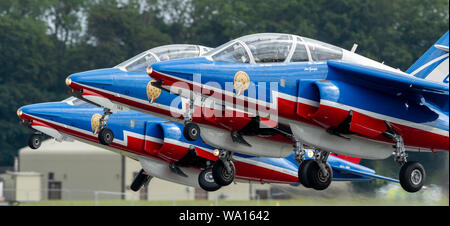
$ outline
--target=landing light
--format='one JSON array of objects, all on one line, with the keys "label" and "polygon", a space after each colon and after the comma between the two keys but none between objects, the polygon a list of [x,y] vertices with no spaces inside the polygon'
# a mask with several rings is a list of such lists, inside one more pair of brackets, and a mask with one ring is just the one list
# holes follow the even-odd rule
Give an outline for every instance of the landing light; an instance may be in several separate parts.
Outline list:
[{"label": "landing light", "polygon": [[150,66],[146,68],[146,71],[149,76],[152,72],[153,71],[151,66]]},{"label": "landing light", "polygon": [[215,156],[219,156],[220,152],[217,148],[216,150],[213,151],[213,155]]},{"label": "landing light", "polygon": [[70,86],[72,82],[71,78],[66,78],[65,82],[67,86]]},{"label": "landing light", "polygon": [[18,109],[17,112],[17,114],[19,117],[22,116],[23,113],[21,109]]}]

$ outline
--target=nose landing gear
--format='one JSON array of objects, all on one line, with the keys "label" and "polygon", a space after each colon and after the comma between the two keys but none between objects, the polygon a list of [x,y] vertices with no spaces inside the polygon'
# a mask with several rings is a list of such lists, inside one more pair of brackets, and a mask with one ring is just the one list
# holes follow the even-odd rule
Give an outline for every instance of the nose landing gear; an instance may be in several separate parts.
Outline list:
[{"label": "nose landing gear", "polygon": [[110,129],[106,128],[105,128],[110,115],[113,114],[111,110],[107,108],[104,108],[104,114],[100,116],[100,114],[96,114],[92,117],[91,122],[92,129],[94,134],[98,134],[98,138],[101,144],[105,145],[109,145],[113,142],[114,138],[114,134],[113,133]]},{"label": "nose landing gear", "polygon": [[189,102],[189,107],[185,115],[185,124],[183,130],[183,134],[186,139],[190,141],[194,141],[198,139],[200,136],[200,130],[199,126],[195,123],[192,122],[193,118],[194,108],[193,102],[191,99]]},{"label": "nose landing gear", "polygon": [[32,149],[37,149],[41,146],[43,134],[39,133],[35,133],[31,135],[30,136],[28,140],[28,146]]}]

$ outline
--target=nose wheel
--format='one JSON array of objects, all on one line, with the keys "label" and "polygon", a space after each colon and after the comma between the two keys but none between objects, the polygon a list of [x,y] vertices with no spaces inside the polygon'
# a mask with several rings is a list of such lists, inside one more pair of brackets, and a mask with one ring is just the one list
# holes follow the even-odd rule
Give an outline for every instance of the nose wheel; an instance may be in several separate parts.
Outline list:
[{"label": "nose wheel", "polygon": [[222,186],[216,183],[213,176],[211,167],[209,167],[204,170],[199,174],[198,181],[201,188],[207,191],[216,191],[222,187]]},{"label": "nose wheel", "polygon": [[28,146],[32,149],[37,149],[41,146],[42,140],[42,134],[38,133],[37,133],[30,135],[30,136],[28,140]]},{"label": "nose wheel", "polygon": [[187,122],[184,127],[183,130],[183,134],[186,139],[190,141],[194,141],[198,139],[200,136],[200,130],[199,126],[195,123],[189,122]]},{"label": "nose wheel", "polygon": [[200,130],[199,126],[195,123],[192,122],[193,118],[194,111],[194,107],[193,100],[189,100],[189,106],[184,116],[185,118],[185,122],[183,130],[183,134],[186,139],[190,141],[194,141],[198,139],[200,136]]},{"label": "nose wheel", "polygon": [[112,142],[114,138],[114,134],[113,133],[110,129],[106,128],[102,128],[104,129],[101,129],[98,135],[98,138],[101,144],[106,145],[110,145]]}]

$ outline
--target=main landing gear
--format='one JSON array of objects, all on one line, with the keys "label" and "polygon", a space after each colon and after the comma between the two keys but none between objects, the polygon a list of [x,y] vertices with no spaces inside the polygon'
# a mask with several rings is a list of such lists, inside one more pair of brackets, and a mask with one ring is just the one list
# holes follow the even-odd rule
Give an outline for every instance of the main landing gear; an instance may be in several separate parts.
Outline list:
[{"label": "main landing gear", "polygon": [[419,191],[423,187],[426,177],[425,169],[420,163],[416,162],[407,162],[407,158],[408,156],[405,149],[403,139],[390,125],[389,123],[386,123],[388,130],[383,134],[387,137],[391,139],[396,143],[395,146],[396,150],[394,153],[394,161],[401,167],[400,169],[399,176],[400,184],[405,191],[413,193]]},{"label": "main landing gear", "polygon": [[327,163],[327,159],[330,153],[322,150],[316,150],[313,159],[304,160],[306,151],[305,150],[302,143],[296,139],[295,150],[295,154],[294,159],[298,162],[299,166],[298,173],[299,182],[304,186],[308,188],[312,188],[316,190],[323,190],[327,188],[331,183],[333,176],[332,170],[331,166]]},{"label": "main landing gear", "polygon": [[216,183],[212,174],[212,167],[208,167],[200,173],[198,179],[199,184],[201,188],[207,191],[216,191],[222,187],[222,186]]},{"label": "main landing gear", "polygon": [[219,152],[218,153],[219,159],[211,165],[208,163],[206,168],[200,174],[198,180],[200,187],[207,191],[215,191],[219,189],[223,186],[227,186],[233,182],[235,177],[235,167],[232,161],[232,157],[233,153],[229,151],[220,150],[222,151],[215,150]]},{"label": "main landing gear", "polygon": [[104,108],[104,113],[100,119],[99,120],[98,128],[94,131],[94,133],[95,135],[98,131],[98,138],[101,144],[106,145],[110,145],[114,139],[114,135],[113,133],[110,129],[106,128],[105,128],[110,115],[112,114],[111,110],[107,108]]},{"label": "main landing gear", "polygon": [[218,156],[218,160],[213,163],[212,166],[208,163],[206,169],[201,172],[199,176],[199,183],[202,188],[207,191],[213,191],[217,190],[223,186],[227,186],[233,182],[235,177],[235,167],[232,161],[232,157],[233,153],[229,151],[220,150],[216,150],[214,155]]},{"label": "main landing gear", "polygon": [[137,176],[135,178],[132,183],[130,187],[131,189],[132,190],[136,192],[140,190],[144,185],[148,185],[148,184],[153,177],[144,173],[146,172],[142,169],[141,170]]},{"label": "main landing gear", "polygon": [[235,175],[235,167],[232,161],[232,153],[233,152],[221,150],[223,151],[219,151],[219,156],[218,154],[219,159],[213,164],[212,170],[212,174],[214,179],[218,184],[222,186],[226,186],[230,184],[234,181]]}]

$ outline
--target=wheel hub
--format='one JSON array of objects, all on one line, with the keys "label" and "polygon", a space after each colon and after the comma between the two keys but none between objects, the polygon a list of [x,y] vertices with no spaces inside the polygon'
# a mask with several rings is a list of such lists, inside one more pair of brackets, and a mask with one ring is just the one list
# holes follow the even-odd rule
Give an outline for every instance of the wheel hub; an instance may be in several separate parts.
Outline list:
[{"label": "wheel hub", "polygon": [[210,183],[211,183],[215,182],[213,177],[212,172],[209,172],[205,173],[205,180]]},{"label": "wheel hub", "polygon": [[320,182],[325,183],[328,179],[329,177],[329,173],[326,173],[326,174],[321,170],[319,170],[318,173],[318,178]]},{"label": "wheel hub", "polygon": [[411,176],[411,182],[415,185],[417,185],[421,183],[422,179],[422,174],[420,170],[416,169],[412,171]]}]

